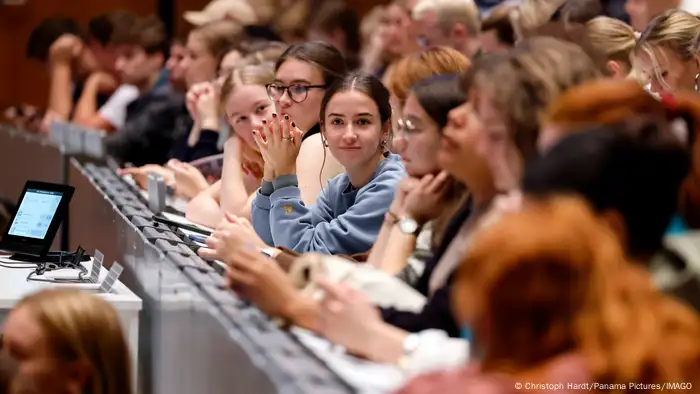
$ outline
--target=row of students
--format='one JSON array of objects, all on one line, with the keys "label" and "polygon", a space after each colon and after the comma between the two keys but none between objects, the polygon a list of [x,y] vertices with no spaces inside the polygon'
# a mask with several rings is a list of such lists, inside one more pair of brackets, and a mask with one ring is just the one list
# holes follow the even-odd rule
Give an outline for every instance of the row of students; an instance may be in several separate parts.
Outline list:
[{"label": "row of students", "polygon": [[[455,215],[455,221],[446,232],[447,246],[452,238],[462,240],[475,229],[475,222],[498,220],[507,201],[499,199],[496,205],[489,206],[497,191],[505,192],[517,189],[528,163],[537,156],[540,124],[548,104],[553,103],[565,88],[599,77],[599,68],[579,47],[548,38],[525,40],[518,45],[517,52],[486,57],[473,66],[467,79],[470,91],[470,107],[483,123],[483,136],[471,147],[477,155],[485,158],[481,166],[472,166],[488,170],[489,176],[480,175],[465,181],[469,188],[473,200]],[[250,245],[263,250],[265,246],[246,223],[229,216],[209,241],[214,251],[202,253],[206,258],[218,257],[230,264],[229,276],[236,288],[269,313],[279,315],[295,324],[318,331],[356,353],[381,361],[395,361],[402,357],[402,350],[409,333],[440,327],[453,336],[460,336],[462,332],[449,309],[450,278],[464,255],[463,247],[445,246],[438,266],[427,270],[421,281],[428,299],[422,313],[411,313],[387,309],[382,315],[389,325],[378,324],[374,308],[365,300],[339,292],[332,284],[325,284],[324,288],[334,302],[347,304],[347,309],[325,310],[323,306],[296,293],[274,262],[244,246]],[[320,325],[315,318],[319,313],[325,318]],[[571,62],[549,62],[563,57]],[[446,132],[446,145],[451,145],[451,136]],[[281,138],[294,138],[282,130]],[[383,344],[376,353],[372,344]],[[532,92],[533,96],[521,95],[522,91]],[[276,137],[269,134],[268,144]],[[371,335],[374,341],[366,341],[367,335]],[[472,211],[480,207],[483,213]],[[475,200],[482,202],[473,206]]]},{"label": "row of students", "polygon": [[[234,66],[221,91],[227,117],[236,135],[226,142],[224,179],[191,201],[189,214],[219,225],[200,255],[226,262],[231,287],[269,314],[319,333],[356,354],[374,361],[401,364],[410,375],[459,365],[476,356],[483,362],[456,375],[474,390],[500,372],[517,379],[563,379],[562,360],[570,361],[579,381],[654,382],[697,379],[700,351],[696,337],[700,326],[695,310],[700,296],[696,266],[661,242],[674,215],[687,227],[697,227],[698,190],[696,121],[697,37],[691,33],[698,19],[677,9],[658,16],[633,45],[605,52],[607,63],[601,62],[586,42],[568,43],[549,37],[526,38],[500,54],[481,54],[463,35],[481,30],[452,24],[449,37],[439,37],[434,30],[449,2],[399,2],[390,5],[398,19],[396,30],[424,25],[423,39],[448,39],[451,46],[474,49],[471,62],[455,50],[432,49],[409,54],[386,70],[387,90],[375,76],[347,72],[344,59],[336,49],[320,43],[295,44],[274,65]],[[396,298],[359,286],[364,293],[327,279],[317,281],[325,295],[321,301],[299,290],[293,275],[307,252],[352,256],[355,263],[364,259],[356,254],[369,251],[369,264],[350,268],[350,277],[364,267],[390,278],[397,274],[408,283],[401,292],[419,300],[410,311]],[[221,129],[215,85],[191,86],[189,106],[195,128],[182,134],[189,148],[196,146],[195,138]],[[574,25],[558,30],[535,26],[556,17],[556,6],[542,15],[527,12],[539,9],[533,1],[525,1],[518,24],[548,36],[559,34],[568,41],[576,41]],[[650,89],[663,95],[660,103],[633,82],[588,82],[606,76],[625,76],[628,71],[620,53],[630,53],[633,65],[650,78]],[[216,45],[205,44],[204,26],[189,36],[190,61],[217,66]],[[421,44],[416,33],[392,36],[397,49],[412,52]],[[408,256],[434,230],[431,255],[417,263]],[[325,270],[348,264],[347,260],[319,257]],[[646,307],[659,317],[640,326],[635,320]],[[609,312],[631,317],[626,325],[611,323]],[[573,19],[575,7],[567,5],[560,12],[562,19]],[[592,37],[601,30],[590,22],[584,30]],[[214,70],[189,66],[193,73],[203,71],[213,79]],[[323,177],[329,160],[339,171]],[[561,193],[578,195],[579,200],[551,197]],[[406,8],[414,9],[417,22],[409,19]],[[464,74],[462,82],[444,74]],[[603,51],[605,39],[598,39],[596,47]],[[436,383],[421,389],[431,393]],[[210,57],[194,56],[199,49]],[[454,389],[455,375],[447,379]],[[638,350],[640,337],[647,345]],[[401,154],[402,162],[387,147]],[[244,218],[249,209],[252,223]]]}]

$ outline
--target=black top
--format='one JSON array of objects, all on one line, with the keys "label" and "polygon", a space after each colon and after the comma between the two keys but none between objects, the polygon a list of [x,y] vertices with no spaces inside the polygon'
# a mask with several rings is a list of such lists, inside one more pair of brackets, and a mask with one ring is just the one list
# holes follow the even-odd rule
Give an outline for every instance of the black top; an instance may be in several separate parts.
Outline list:
[{"label": "black top", "polygon": [[176,139],[169,157],[184,162],[190,162],[202,158],[215,155],[221,153],[218,146],[219,136],[219,131],[208,129],[201,129],[199,138],[194,146],[189,146],[188,141],[193,122],[188,113],[179,120],[175,130]]},{"label": "black top", "polygon": [[317,124],[314,126],[304,134],[302,138],[302,142],[313,135],[318,134],[322,133],[321,132],[320,124]]},{"label": "black top", "polygon": [[107,137],[105,141],[107,152],[120,163],[131,163],[137,166],[148,164],[163,164],[168,160],[175,140],[174,130],[178,119],[188,115],[183,96],[173,91],[168,85],[154,88],[146,94],[141,96],[127,106],[125,125],[115,133]]},{"label": "black top", "polygon": [[283,41],[281,37],[270,27],[265,25],[244,25],[244,31],[246,35],[249,39],[255,39],[267,41],[279,42]]},{"label": "black top", "polygon": [[[454,274],[451,274],[447,282],[429,298],[421,311],[417,313],[398,310],[393,308],[379,308],[384,321],[409,332],[418,332],[429,329],[439,329],[444,331],[451,337],[460,337],[460,327],[453,317],[451,309],[451,285]],[[414,288],[423,295],[428,296],[430,278],[437,265],[449,246],[473,211],[471,199],[457,211],[447,226],[440,244],[433,254],[432,258],[426,262],[424,271]]]}]

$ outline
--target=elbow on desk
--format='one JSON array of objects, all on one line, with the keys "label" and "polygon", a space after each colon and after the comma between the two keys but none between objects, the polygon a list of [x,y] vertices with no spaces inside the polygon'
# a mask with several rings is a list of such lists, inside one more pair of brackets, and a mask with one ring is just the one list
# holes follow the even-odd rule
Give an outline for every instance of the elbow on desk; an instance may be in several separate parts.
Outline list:
[{"label": "elbow on desk", "polygon": [[205,195],[200,195],[189,201],[186,211],[186,218],[194,223],[210,227],[215,228],[223,217],[222,211],[220,210],[218,205],[214,199]]}]

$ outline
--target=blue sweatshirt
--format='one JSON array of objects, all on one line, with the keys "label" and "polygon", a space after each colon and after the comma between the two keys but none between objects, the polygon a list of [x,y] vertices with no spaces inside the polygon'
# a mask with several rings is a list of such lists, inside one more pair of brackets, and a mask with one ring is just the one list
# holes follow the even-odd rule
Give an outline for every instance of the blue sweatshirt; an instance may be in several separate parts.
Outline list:
[{"label": "blue sweatshirt", "polygon": [[[258,192],[252,204],[252,223],[258,235],[268,244],[277,247],[282,246],[299,253],[312,252],[327,254],[353,254],[367,252],[374,243],[384,220],[384,216],[393,200],[395,191],[399,181],[406,176],[405,168],[398,155],[391,154],[378,165],[369,183],[359,189],[353,189],[346,173],[341,174],[328,181],[328,186],[321,191],[315,205],[306,208],[301,199],[295,176],[277,178],[274,186],[264,185]],[[267,196],[270,188],[275,190]]]}]

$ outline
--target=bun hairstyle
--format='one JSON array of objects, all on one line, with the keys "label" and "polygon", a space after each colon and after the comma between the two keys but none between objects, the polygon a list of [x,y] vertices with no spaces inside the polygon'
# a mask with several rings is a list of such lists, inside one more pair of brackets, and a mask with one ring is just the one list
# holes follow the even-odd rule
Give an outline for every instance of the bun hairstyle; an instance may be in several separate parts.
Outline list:
[{"label": "bun hairstyle", "polygon": [[641,114],[665,121],[668,125],[668,129],[675,134],[688,150],[691,158],[691,166],[688,174],[681,187],[678,210],[690,227],[696,229],[700,228],[700,140],[697,136],[700,125],[700,98],[694,92],[679,92],[671,96],[664,96],[658,100],[633,81],[622,81],[602,80],[584,84],[571,89],[564,94],[549,108],[545,123],[555,125],[564,134],[576,132],[586,126],[597,124],[617,124],[629,118],[637,117]]}]

